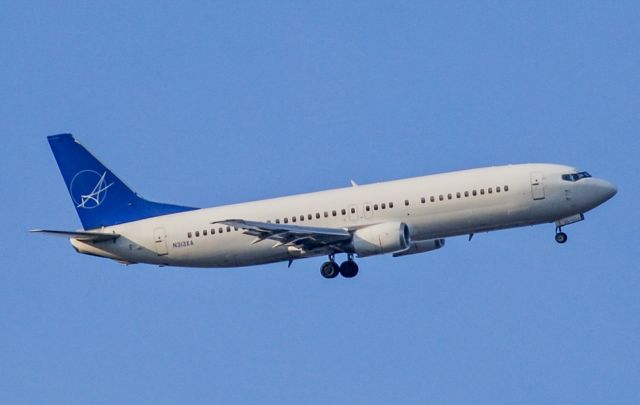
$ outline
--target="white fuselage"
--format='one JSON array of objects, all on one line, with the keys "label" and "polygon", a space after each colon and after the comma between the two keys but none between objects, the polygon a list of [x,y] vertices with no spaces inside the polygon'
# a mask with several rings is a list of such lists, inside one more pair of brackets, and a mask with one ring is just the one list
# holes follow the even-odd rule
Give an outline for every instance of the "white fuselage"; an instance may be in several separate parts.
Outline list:
[{"label": "white fuselage", "polygon": [[412,242],[556,221],[586,212],[610,198],[604,180],[589,178],[574,182],[562,181],[561,174],[576,172],[573,167],[551,164],[521,164],[460,171],[244,203],[197,210],[151,218],[98,229],[102,232],[121,234],[117,239],[99,242],[71,241],[78,251],[127,262],[190,267],[229,267],[253,265],[330,254],[322,249],[306,252],[287,246],[275,246],[275,241],[266,239],[254,244],[256,237],[244,234],[243,230],[212,223],[237,218],[248,220],[306,226],[312,226],[353,230],[388,221],[400,221],[408,225]]}]

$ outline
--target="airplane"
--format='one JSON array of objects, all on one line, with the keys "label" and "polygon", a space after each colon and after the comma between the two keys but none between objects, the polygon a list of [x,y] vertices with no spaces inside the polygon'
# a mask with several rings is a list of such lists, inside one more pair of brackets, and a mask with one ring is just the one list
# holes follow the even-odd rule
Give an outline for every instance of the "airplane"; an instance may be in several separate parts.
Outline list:
[{"label": "airplane", "polygon": [[[145,263],[164,266],[215,268],[248,266],[278,262],[289,262],[309,257],[328,256],[320,268],[321,276],[330,279],[340,275],[348,279],[356,276],[360,269],[353,258],[387,254],[398,257],[432,251],[443,247],[447,238],[484,232],[555,222],[555,240],[562,245],[568,239],[563,227],[584,220],[584,214],[613,197],[617,192],[616,185],[569,166],[554,164],[517,164],[467,170],[361,185],[352,181],[349,187],[209,208],[200,208],[147,201],[129,188],[70,134],[57,134],[47,138],[83,227],[75,231],[36,229],[31,231],[67,237],[78,253],[107,258],[126,264]],[[347,259],[338,265],[337,254],[345,254]]]}]

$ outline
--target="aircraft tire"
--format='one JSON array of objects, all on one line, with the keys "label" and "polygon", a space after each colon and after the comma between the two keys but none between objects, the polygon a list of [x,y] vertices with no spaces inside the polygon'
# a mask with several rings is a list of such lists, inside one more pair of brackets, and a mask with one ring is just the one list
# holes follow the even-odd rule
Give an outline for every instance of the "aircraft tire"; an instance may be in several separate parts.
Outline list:
[{"label": "aircraft tire", "polygon": [[346,278],[352,278],[356,276],[358,274],[359,268],[356,262],[352,260],[347,260],[340,265],[340,270],[339,270],[341,275]]},{"label": "aircraft tire", "polygon": [[565,232],[559,232],[557,234],[556,232],[555,238],[556,242],[562,244],[566,242],[568,238]]},{"label": "aircraft tire", "polygon": [[320,269],[321,275],[325,278],[330,279],[334,278],[338,275],[340,271],[339,269],[340,269],[337,263],[333,261],[327,261],[322,264]]}]

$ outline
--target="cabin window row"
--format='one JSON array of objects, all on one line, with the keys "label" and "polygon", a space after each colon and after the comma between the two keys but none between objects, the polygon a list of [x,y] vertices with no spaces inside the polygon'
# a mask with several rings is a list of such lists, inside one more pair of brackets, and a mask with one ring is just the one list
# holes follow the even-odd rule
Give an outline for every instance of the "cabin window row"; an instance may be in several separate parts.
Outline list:
[{"label": "cabin window row", "polygon": [[187,235],[188,238],[197,237],[210,235],[214,235],[217,233],[221,234],[225,232],[238,231],[237,227],[226,226],[226,227],[213,228],[209,229],[211,230],[205,229],[201,231],[188,232]]},{"label": "cabin window row", "polygon": [[[491,187],[486,188],[475,189],[468,191],[444,194],[437,195],[437,197],[433,195],[429,197],[429,201],[432,202],[448,200],[452,200],[454,197],[458,199],[465,197],[476,196],[480,195],[491,194],[495,191],[496,193],[505,192],[509,192],[509,188],[508,184],[503,186]],[[426,203],[426,197],[421,197],[421,203]]]},{"label": "cabin window row", "polygon": [[380,210],[384,210],[388,208],[391,209],[394,207],[393,201],[388,203],[372,204],[365,204],[365,210],[366,212],[370,212],[372,210],[376,211],[380,209]]},{"label": "cabin window row", "polygon": [[[288,217],[282,219],[268,220],[265,222],[278,224],[282,223],[286,224],[290,223],[304,222],[305,219],[310,221],[314,219],[336,217],[339,215],[346,216],[348,211],[352,214],[356,214],[356,207],[350,207],[349,210],[343,208],[339,210],[324,211],[323,213],[317,212],[315,214],[311,214]],[[196,231],[187,233],[188,238],[204,236],[211,235],[215,235],[217,233],[221,234],[225,232],[231,232],[232,227],[226,226],[227,227],[212,228],[209,230]],[[367,211],[383,209],[384,210],[388,208],[391,209],[395,206],[393,202],[387,202],[389,203],[371,204],[365,205],[365,210]],[[238,227],[233,227],[234,232],[238,230]]]},{"label": "cabin window row", "polygon": [[[318,212],[311,214],[288,217],[282,218],[282,223],[287,224],[289,223],[304,222],[305,218],[310,221],[314,219],[333,217],[338,217],[338,210],[332,210],[330,211],[324,211],[322,215]],[[210,235],[221,234],[225,232],[231,232],[232,228],[230,225],[225,227],[213,228],[209,230],[205,229],[201,231],[187,232],[188,238],[197,237]],[[365,204],[365,211],[392,209],[394,206],[393,202],[385,203]],[[455,193],[455,198],[459,199],[464,196],[466,198],[472,196],[485,195],[485,191],[484,187],[478,190],[474,189],[470,191],[458,192]],[[495,187],[495,191],[497,193],[509,191],[509,185],[504,185],[503,187],[499,186]],[[343,208],[339,211],[341,216],[347,215],[347,209]],[[447,193],[446,199],[451,200],[454,198],[454,193]],[[494,190],[492,186],[486,189],[486,194],[492,194]],[[446,195],[441,194],[437,196],[437,200],[444,201]],[[350,214],[356,214],[356,207],[349,207]],[[429,197],[429,201],[433,203],[436,202],[436,196],[433,195]],[[277,224],[281,223],[281,219],[275,219],[273,222]],[[426,197],[421,197],[421,203],[426,203]],[[409,205],[409,200],[404,200],[405,207]],[[238,231],[238,227],[233,227],[233,231]],[[266,223],[272,223],[272,220],[267,220]]]},{"label": "cabin window row", "polygon": [[[314,219],[329,218],[329,217],[346,216],[349,211],[352,215],[357,213],[355,205],[347,209],[343,208],[339,210],[324,211],[323,213],[317,212],[315,214],[311,214],[296,216],[282,218],[282,222],[280,219],[270,220],[265,221],[268,223],[274,223],[278,224],[282,223],[287,224],[289,223],[304,222],[305,218],[310,221]],[[373,208],[374,210],[392,208],[394,207],[393,201],[388,203],[374,204],[369,204],[365,205],[365,210],[369,211]]]}]

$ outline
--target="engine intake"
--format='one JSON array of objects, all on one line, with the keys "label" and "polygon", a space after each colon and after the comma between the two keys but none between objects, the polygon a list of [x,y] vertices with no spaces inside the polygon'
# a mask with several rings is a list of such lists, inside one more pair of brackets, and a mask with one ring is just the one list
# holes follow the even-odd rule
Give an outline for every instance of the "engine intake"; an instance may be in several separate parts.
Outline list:
[{"label": "engine intake", "polygon": [[397,252],[407,249],[410,244],[409,228],[405,223],[399,222],[386,222],[359,229],[354,232],[352,244],[354,252],[360,257]]}]

